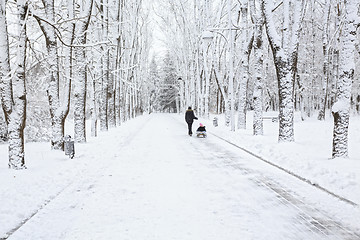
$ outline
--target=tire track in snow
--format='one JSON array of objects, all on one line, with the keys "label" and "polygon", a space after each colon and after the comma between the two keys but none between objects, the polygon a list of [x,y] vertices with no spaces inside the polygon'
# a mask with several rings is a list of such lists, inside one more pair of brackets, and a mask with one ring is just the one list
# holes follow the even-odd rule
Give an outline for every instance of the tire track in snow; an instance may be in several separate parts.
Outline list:
[{"label": "tire track in snow", "polygon": [[213,133],[207,133],[214,136],[239,149],[268,164],[292,176],[324,192],[336,198],[341,201],[349,204],[355,207],[359,207],[359,204],[356,203],[331,191],[323,187],[316,183],[314,183],[310,180],[303,177],[291,171],[264,158],[250,151],[227,140]]},{"label": "tire track in snow", "polygon": [[299,211],[299,218],[310,226],[311,230],[314,230],[328,237],[333,236],[329,234],[337,234],[333,237],[337,237],[336,239],[342,240],[343,239],[360,239],[360,234],[344,226],[340,222],[335,220],[324,212],[316,208],[310,206],[295,196],[290,192],[284,188],[281,187],[277,184],[275,184],[270,180],[265,179],[259,183],[270,190],[276,193],[279,197],[281,202],[285,205],[290,205]]},{"label": "tire track in snow", "polygon": [[[346,239],[360,239],[360,234],[357,229],[352,229],[348,227],[344,226],[344,224],[330,216],[325,212],[308,204],[302,200],[294,193],[283,187],[275,180],[265,176],[256,170],[246,168],[243,164],[236,162],[237,156],[225,150],[224,155],[220,157],[222,163],[221,166],[217,163],[213,163],[214,167],[220,168],[223,166],[228,166],[241,171],[242,174],[247,175],[251,174],[250,179],[260,187],[265,188],[274,193],[277,197],[279,202],[283,205],[296,210],[298,214],[299,223],[307,227],[308,230],[317,236],[322,238],[326,236],[329,239],[337,239],[341,240]],[[215,145],[211,146],[207,146],[216,154],[213,158],[219,158],[217,155],[220,151]],[[242,148],[224,139],[218,138],[243,151],[245,151]],[[246,153],[256,157],[247,150],[245,150]],[[285,173],[289,174],[286,170]]]},{"label": "tire track in snow", "polygon": [[[341,201],[351,205],[355,207],[359,207],[359,204],[354,202],[331,191],[323,187],[316,183],[314,183],[310,180],[299,175],[287,169],[268,160],[245,148],[238,145],[213,133],[209,132],[206,133],[209,135],[211,135],[235,147],[243,151],[260,160],[296,178],[301,181],[306,183],[332,196]],[[176,120],[180,123],[179,119],[177,117]],[[174,116],[173,119],[175,119]]]},{"label": "tire track in snow", "polygon": [[[320,234],[320,236],[333,237],[330,239],[337,239],[341,240],[346,239],[360,239],[360,234],[357,229],[355,230],[347,227],[339,221],[334,219],[325,212],[311,206],[303,201],[295,194],[283,187],[273,179],[263,176],[260,172],[244,167],[244,165],[236,162],[236,156],[232,156],[228,151],[224,151],[225,157],[220,157],[222,162],[225,164],[223,166],[228,166],[241,171],[245,175],[251,174],[253,181],[259,186],[265,188],[274,193],[283,205],[288,206],[297,210],[299,214],[300,223],[305,224],[311,232],[317,235]],[[220,137],[217,138],[247,153],[256,158],[259,158],[256,155],[245,149],[245,150],[238,146]],[[209,146],[212,150],[216,149],[216,146]],[[216,167],[220,168],[221,166],[215,163]],[[277,168],[283,171],[284,168]],[[289,174],[286,170],[285,174]],[[216,137],[216,135],[212,134]]]},{"label": "tire track in snow", "polygon": [[17,231],[31,219],[43,209],[52,201],[56,198],[73,184],[73,182],[71,182],[67,185],[56,194],[52,197],[46,200],[45,201],[45,202],[28,217],[24,219],[15,227],[6,233],[5,233],[4,237],[1,237],[0,240],[5,240],[7,239]]}]

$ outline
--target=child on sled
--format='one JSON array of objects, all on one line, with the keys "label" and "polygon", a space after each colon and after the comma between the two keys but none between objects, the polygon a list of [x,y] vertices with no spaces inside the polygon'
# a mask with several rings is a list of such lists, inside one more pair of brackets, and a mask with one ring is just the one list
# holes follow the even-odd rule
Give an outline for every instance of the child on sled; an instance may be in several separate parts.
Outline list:
[{"label": "child on sled", "polygon": [[207,136],[205,127],[202,123],[198,124],[200,125],[197,130],[196,133],[198,138],[199,137],[205,137]]}]

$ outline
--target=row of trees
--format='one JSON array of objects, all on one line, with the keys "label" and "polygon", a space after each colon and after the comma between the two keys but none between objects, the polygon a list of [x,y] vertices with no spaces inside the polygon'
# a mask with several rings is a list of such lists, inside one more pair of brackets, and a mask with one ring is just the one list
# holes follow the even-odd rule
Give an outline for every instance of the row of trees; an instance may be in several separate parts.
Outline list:
[{"label": "row of trees", "polygon": [[165,42],[175,60],[180,77],[185,83],[180,99],[182,99],[181,106],[194,105],[200,115],[207,117],[210,112],[225,112],[227,125],[235,132],[235,110],[238,116],[237,125],[240,130],[246,127],[246,112],[250,109],[254,110],[253,134],[262,134],[263,110],[279,111],[279,142],[294,142],[294,111],[301,111],[303,121],[314,114],[318,114],[318,120],[324,120],[327,112],[331,112],[334,119],[333,157],[346,157],[348,153],[347,144],[348,124],[351,111],[359,113],[360,93],[359,69],[355,67],[359,60],[359,2],[355,0],[308,0],[278,0],[233,0],[219,1],[207,0],[189,1],[183,0],[177,1],[159,0],[157,9],[168,9],[171,14],[158,12],[160,25],[165,31]]},{"label": "row of trees", "polygon": [[[37,114],[49,121],[51,130],[50,140],[52,149],[64,150],[64,132],[65,120],[70,113],[74,120],[74,137],[76,142],[86,142],[85,119],[92,118],[92,134],[96,136],[98,124],[101,130],[106,131],[109,127],[113,127],[145,110],[145,102],[147,91],[146,83],[151,34],[149,27],[149,8],[139,0],[131,1],[117,0],[0,0],[0,90],[2,107],[5,121],[0,122],[3,139],[7,138],[9,145],[9,167],[15,169],[25,169],[24,144],[24,130],[28,112],[33,116]],[[40,106],[43,110],[39,111]]]},{"label": "row of trees", "polygon": [[[37,133],[47,124],[51,130],[50,141],[53,149],[63,150],[64,124],[68,116],[74,119],[75,142],[86,142],[85,119],[92,119],[92,134],[96,137],[98,125],[101,131],[105,131],[140,113],[157,111],[178,112],[192,105],[200,116],[208,117],[210,112],[225,113],[226,123],[232,131],[245,128],[247,110],[254,110],[254,134],[262,134],[263,110],[279,111],[279,142],[294,141],[294,111],[300,110],[304,119],[318,113],[318,119],[323,120],[331,109],[334,121],[333,157],[347,156],[347,135],[350,112],[360,112],[359,71],[356,67],[359,62],[359,3],[355,0],[281,0],[277,1],[267,0],[157,0],[150,3],[140,0],[0,0],[0,89],[2,109],[0,113],[0,137],[9,139],[9,167],[16,169],[25,168],[24,147],[24,131],[26,120],[28,132],[41,119],[41,126],[36,129]],[[154,56],[153,35],[165,43],[167,50],[163,56]],[[27,134],[28,139],[37,135],[34,131]]]}]

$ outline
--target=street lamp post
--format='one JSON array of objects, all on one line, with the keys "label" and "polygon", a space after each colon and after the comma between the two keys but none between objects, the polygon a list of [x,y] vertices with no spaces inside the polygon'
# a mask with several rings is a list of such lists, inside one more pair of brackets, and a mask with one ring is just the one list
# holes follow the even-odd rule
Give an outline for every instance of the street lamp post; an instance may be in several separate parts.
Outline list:
[{"label": "street lamp post", "polygon": [[210,44],[214,37],[212,32],[210,31],[205,31],[203,34],[202,39],[203,37],[203,42],[204,62],[204,67],[205,87],[205,93],[203,97],[204,97],[204,114],[207,119],[209,116],[209,102],[210,82],[210,76],[208,68],[208,52],[207,54],[208,45]]}]

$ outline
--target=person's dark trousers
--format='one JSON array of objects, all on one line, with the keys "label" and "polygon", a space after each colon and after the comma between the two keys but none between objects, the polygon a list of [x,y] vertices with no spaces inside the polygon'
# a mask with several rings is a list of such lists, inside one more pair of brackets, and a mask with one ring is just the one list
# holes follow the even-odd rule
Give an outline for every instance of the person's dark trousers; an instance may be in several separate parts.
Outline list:
[{"label": "person's dark trousers", "polygon": [[188,134],[191,135],[192,135],[192,126],[193,122],[189,122],[191,123],[187,122],[188,126]]}]

